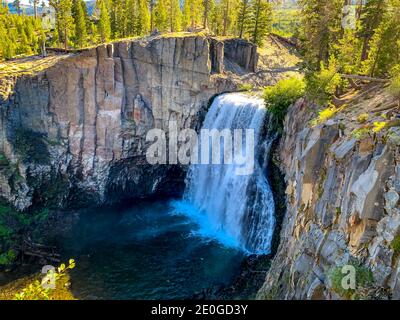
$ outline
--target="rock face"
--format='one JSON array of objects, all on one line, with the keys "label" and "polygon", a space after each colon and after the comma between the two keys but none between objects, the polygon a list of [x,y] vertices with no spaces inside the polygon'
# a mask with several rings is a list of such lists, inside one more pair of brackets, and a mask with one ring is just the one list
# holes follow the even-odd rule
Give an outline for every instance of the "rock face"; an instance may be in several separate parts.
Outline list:
[{"label": "rock face", "polygon": [[[339,124],[341,116],[314,127],[308,124],[311,116],[309,111],[312,107],[302,100],[290,108],[284,125],[285,133],[279,148],[279,156],[287,185],[287,212],[282,227],[281,242],[263,287],[259,290],[258,298],[305,299],[343,299],[334,286],[332,272],[335,268],[341,269],[344,265],[361,266],[372,273],[373,281],[368,287],[368,293],[355,292],[363,297],[374,298],[400,298],[400,267],[398,251],[393,245],[393,240],[400,235],[400,209],[399,205],[400,163],[399,140],[383,138],[384,134],[374,134],[358,140],[352,136],[344,135]],[[387,137],[394,132],[399,135],[398,127],[389,129]]]},{"label": "rock face", "polygon": [[[170,165],[151,166],[146,162],[145,154],[148,144],[145,139],[147,131],[153,128],[168,129],[169,120],[176,120],[179,129],[198,126],[199,115],[208,105],[210,98],[219,93],[236,90],[236,84],[223,74],[224,42],[197,36],[182,37],[157,37],[149,39],[126,41],[100,46],[66,58],[36,75],[19,77],[14,84],[13,94],[1,102],[0,158],[0,197],[21,210],[28,208],[34,205],[77,206],[117,201],[121,199],[145,196],[162,190],[167,180],[181,179],[182,171]],[[247,60],[256,61],[256,51],[249,50]],[[244,52],[238,63],[242,64]]]}]

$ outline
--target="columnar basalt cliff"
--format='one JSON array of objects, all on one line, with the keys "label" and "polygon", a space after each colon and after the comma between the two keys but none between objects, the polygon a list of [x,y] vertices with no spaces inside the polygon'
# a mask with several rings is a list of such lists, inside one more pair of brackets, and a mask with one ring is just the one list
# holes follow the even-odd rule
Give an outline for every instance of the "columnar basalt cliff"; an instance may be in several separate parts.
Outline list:
[{"label": "columnar basalt cliff", "polygon": [[[394,245],[400,236],[400,209],[399,205],[400,183],[400,129],[392,99],[382,90],[377,90],[366,99],[360,98],[354,99],[330,120],[314,126],[310,124],[315,106],[302,100],[290,108],[284,126],[284,135],[281,140],[278,152],[287,185],[287,212],[283,223],[279,247],[263,286],[258,293],[258,298],[309,299],[380,298],[400,298],[400,275],[399,248]],[[361,278],[357,271],[372,274],[370,281],[345,294],[335,286],[334,269],[341,271],[346,264],[355,267],[357,281]],[[383,130],[369,129],[374,122],[386,121],[386,126]],[[356,119],[364,112],[369,113],[370,120],[362,124]]]},{"label": "columnar basalt cliff", "polygon": [[[145,137],[148,130],[152,128],[168,129],[168,121],[175,120],[180,128],[198,127],[198,117],[215,94],[236,90],[237,84],[223,73],[224,57],[223,42],[200,36],[159,37],[119,42],[101,46],[64,58],[51,67],[36,74],[17,77],[12,84],[13,90],[1,103],[1,121],[0,140],[1,144],[0,197],[21,210],[37,205],[50,205],[58,207],[98,204],[162,192],[167,180],[172,191],[171,183],[182,175],[179,169],[168,165],[158,166],[149,166],[145,158],[146,144]],[[256,47],[246,42],[242,42],[237,45],[246,47],[237,63],[246,71],[254,71],[254,66],[249,63],[243,64],[244,59],[257,63]],[[244,51],[252,57],[244,57]],[[246,50],[253,46],[255,50]]]}]

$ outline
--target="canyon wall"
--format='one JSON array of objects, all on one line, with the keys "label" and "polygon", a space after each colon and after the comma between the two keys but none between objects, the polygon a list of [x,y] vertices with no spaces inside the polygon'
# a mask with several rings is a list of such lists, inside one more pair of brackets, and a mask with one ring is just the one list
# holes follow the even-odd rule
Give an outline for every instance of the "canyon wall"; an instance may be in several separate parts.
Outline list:
[{"label": "canyon wall", "polygon": [[[399,205],[400,183],[400,127],[394,111],[380,111],[385,104],[390,105],[390,97],[383,90],[369,94],[369,98],[351,102],[331,119],[319,124],[311,124],[310,120],[315,116],[316,107],[302,99],[290,108],[284,124],[284,133],[277,153],[286,182],[287,211],[283,222],[279,247],[263,286],[258,293],[258,299],[299,299],[400,298],[400,247],[396,244],[400,236],[400,209]],[[357,288],[349,291],[340,290],[337,279],[338,271],[344,275],[348,272],[341,268],[346,265],[353,266],[356,272]],[[360,284],[363,275],[372,275],[372,280]],[[370,115],[366,123],[359,119],[360,113]],[[378,131],[376,123],[384,123],[388,125],[383,129]]]},{"label": "canyon wall", "polygon": [[[176,166],[163,165],[151,166],[146,162],[145,154],[148,144],[145,139],[148,130],[154,128],[167,130],[169,121],[176,120],[179,129],[196,127],[211,98],[217,94],[235,90],[238,84],[223,72],[224,58],[224,42],[200,36],[165,37],[164,36],[112,43],[63,58],[53,66],[32,75],[15,77],[12,93],[1,100],[0,161],[0,198],[21,210],[34,206],[76,207],[116,201],[126,198],[140,197],[167,190],[176,190],[173,182],[182,181],[182,171]],[[240,54],[237,63],[243,66],[245,72],[255,70],[249,62],[257,61],[256,47],[246,42],[237,43]],[[247,50],[240,50],[241,45]],[[246,53],[252,56],[246,58]]]}]

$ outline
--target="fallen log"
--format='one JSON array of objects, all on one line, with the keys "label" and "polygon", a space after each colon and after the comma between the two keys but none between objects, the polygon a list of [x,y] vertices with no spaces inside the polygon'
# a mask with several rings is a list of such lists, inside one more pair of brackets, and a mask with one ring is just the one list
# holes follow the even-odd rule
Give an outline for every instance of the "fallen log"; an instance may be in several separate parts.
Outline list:
[{"label": "fallen log", "polygon": [[341,77],[344,78],[349,79],[366,81],[375,82],[385,83],[389,82],[389,79],[376,78],[367,76],[357,75],[340,74]]}]

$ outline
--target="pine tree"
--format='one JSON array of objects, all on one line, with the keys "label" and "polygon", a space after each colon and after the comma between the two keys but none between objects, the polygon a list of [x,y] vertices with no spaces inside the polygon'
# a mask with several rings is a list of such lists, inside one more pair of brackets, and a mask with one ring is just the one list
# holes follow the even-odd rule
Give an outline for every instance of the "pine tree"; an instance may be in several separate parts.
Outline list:
[{"label": "pine tree", "polygon": [[225,36],[228,34],[229,26],[230,26],[231,18],[232,5],[231,0],[222,0],[221,3],[221,4],[223,8],[223,30],[222,35]]},{"label": "pine tree", "polygon": [[158,0],[155,6],[154,11],[154,16],[155,26],[158,30],[162,32],[167,31],[169,26],[167,14],[167,8],[166,8],[164,0]]},{"label": "pine tree", "polygon": [[74,20],[75,30],[75,45],[80,48],[84,46],[86,42],[87,36],[86,19],[86,15],[84,11],[86,7],[83,0],[73,0],[72,12],[72,16]]},{"label": "pine tree", "polygon": [[364,72],[372,76],[386,76],[391,69],[400,62],[400,0],[389,0],[388,7],[383,16],[381,22],[375,31],[370,43],[370,51],[367,59],[364,63]]},{"label": "pine tree", "polygon": [[136,27],[136,34],[139,35],[145,35],[149,33],[150,29],[150,14],[148,4],[146,0],[137,0],[137,6]]},{"label": "pine tree", "polygon": [[238,20],[238,33],[240,38],[243,38],[246,30],[249,29],[248,27],[250,23],[251,15],[251,4],[250,0],[241,0],[239,5],[237,22]]},{"label": "pine tree", "polygon": [[125,37],[126,33],[126,8],[127,10],[126,2],[122,0],[111,0],[110,21],[112,37],[113,38],[115,39]]},{"label": "pine tree", "polygon": [[203,28],[207,28],[208,26],[208,18],[209,12],[212,6],[210,2],[212,1],[210,0],[203,0]]},{"label": "pine tree", "polygon": [[363,39],[362,45],[361,58],[362,62],[368,58],[369,44],[375,32],[375,30],[380,24],[387,8],[387,0],[369,0],[361,10],[361,16],[360,21],[361,27],[358,36]]},{"label": "pine tree", "polygon": [[53,7],[55,11],[56,21],[56,26],[58,30],[59,43],[64,42],[64,49],[67,50],[68,46],[68,42],[70,33],[73,28],[73,19],[71,14],[72,8],[72,0],[49,0],[49,4]]},{"label": "pine tree", "polygon": [[343,0],[300,0],[299,4],[301,8],[301,17],[300,38],[306,62],[309,68],[317,71],[320,67],[320,63],[324,61],[327,65],[331,53],[332,47],[341,37],[343,31],[341,27],[342,11],[344,5]]},{"label": "pine tree", "polygon": [[263,41],[270,30],[272,22],[272,8],[270,4],[267,0],[253,0],[251,7],[251,18],[250,23],[248,27],[249,28],[248,32],[250,36],[251,41],[258,45],[262,45]]},{"label": "pine tree", "polygon": [[102,42],[106,42],[110,39],[111,33],[110,18],[108,12],[108,11],[105,0],[97,0],[96,5],[100,13],[99,16],[98,28],[100,36],[100,38]]},{"label": "pine tree", "polygon": [[202,16],[204,11],[203,6],[202,0],[185,0],[184,2],[183,13],[183,28],[186,29],[190,27],[190,28],[195,29],[193,28],[200,26],[198,25],[203,25],[204,19],[202,22]]},{"label": "pine tree", "polygon": [[154,22],[154,8],[156,4],[156,0],[149,0],[149,4],[150,18],[150,31],[153,31],[154,27],[155,27]]},{"label": "pine tree", "polygon": [[136,34],[135,31],[136,23],[135,19],[137,10],[136,6],[137,2],[136,0],[126,0],[126,14],[125,12],[126,18],[126,34],[129,36],[133,36]]},{"label": "pine tree", "polygon": [[182,29],[182,13],[180,7],[179,0],[170,0],[166,3],[168,4],[169,18],[169,27],[171,32],[181,31]]},{"label": "pine tree", "polygon": [[191,19],[190,4],[191,0],[184,0],[183,10],[182,15],[182,24],[183,30],[187,30],[191,25]]}]

